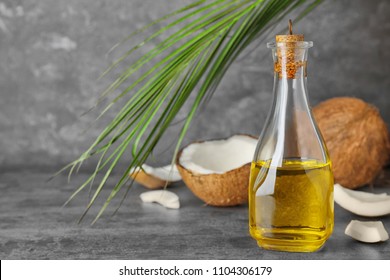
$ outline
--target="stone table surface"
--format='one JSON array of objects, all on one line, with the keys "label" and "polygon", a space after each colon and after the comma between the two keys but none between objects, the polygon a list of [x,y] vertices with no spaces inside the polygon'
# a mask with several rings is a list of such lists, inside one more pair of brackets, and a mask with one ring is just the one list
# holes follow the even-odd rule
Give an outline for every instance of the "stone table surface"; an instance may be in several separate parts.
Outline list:
[{"label": "stone table surface", "polygon": [[[269,251],[258,248],[256,242],[248,235],[247,206],[220,208],[206,206],[189,191],[181,181],[169,189],[179,195],[182,207],[178,210],[168,210],[156,204],[142,204],[138,195],[146,190],[142,186],[136,185],[131,189],[127,199],[114,217],[110,215],[119,201],[114,201],[112,206],[94,226],[89,225],[99,207],[93,207],[82,224],[78,224],[77,220],[85,208],[88,194],[81,194],[65,208],[61,207],[77,186],[86,179],[88,174],[78,174],[68,183],[65,173],[46,183],[51,172],[19,171],[3,171],[0,175],[0,259],[390,259],[390,242],[367,244],[355,241],[344,234],[345,227],[351,219],[370,220],[350,213],[335,204],[335,231],[326,244],[320,251],[313,253],[293,253]],[[381,183],[375,185],[370,191],[390,193],[390,173],[388,168]],[[390,232],[390,216],[379,218]],[[108,196],[108,191],[103,191],[101,200],[97,204],[102,205],[103,199]],[[109,185],[115,182],[115,175]]]}]

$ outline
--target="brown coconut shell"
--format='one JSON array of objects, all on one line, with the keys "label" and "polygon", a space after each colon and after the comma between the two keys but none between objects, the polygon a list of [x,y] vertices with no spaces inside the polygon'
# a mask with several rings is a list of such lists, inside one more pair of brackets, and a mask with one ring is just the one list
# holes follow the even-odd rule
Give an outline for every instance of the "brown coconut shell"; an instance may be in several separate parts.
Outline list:
[{"label": "brown coconut shell", "polygon": [[[176,164],[184,182],[193,193],[196,196],[207,204],[214,206],[234,206],[243,204],[248,201],[248,189],[251,163],[246,164],[238,168],[234,169],[222,174],[199,174],[187,169],[180,164],[180,157],[183,150],[188,146],[182,148],[178,154]],[[201,143],[206,141],[199,141],[188,144]],[[245,135],[256,139],[256,137],[249,135]],[[213,139],[216,140],[224,140],[222,139]]]},{"label": "brown coconut shell", "polygon": [[347,188],[354,189],[373,182],[376,177],[389,160],[390,148],[389,132],[386,124],[381,117],[377,108],[359,99],[350,97],[339,97],[327,100],[314,107],[313,112],[320,130],[324,138],[331,158],[335,182]]}]

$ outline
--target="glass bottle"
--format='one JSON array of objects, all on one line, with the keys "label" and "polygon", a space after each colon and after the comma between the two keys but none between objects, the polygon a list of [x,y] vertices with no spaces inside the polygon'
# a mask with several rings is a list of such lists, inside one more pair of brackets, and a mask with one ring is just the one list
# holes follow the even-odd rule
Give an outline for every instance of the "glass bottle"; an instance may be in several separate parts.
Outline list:
[{"label": "glass bottle", "polygon": [[300,252],[310,252],[318,250],[330,236],[333,230],[334,218],[333,195],[333,175],[331,169],[331,164],[326,146],[314,119],[309,105],[307,91],[307,51],[314,43],[303,41],[303,35],[277,35],[275,43],[266,44],[272,51],[274,62],[274,98],[271,110],[258,142],[251,168],[249,191],[249,220],[250,234],[257,242],[260,247],[273,250]]}]

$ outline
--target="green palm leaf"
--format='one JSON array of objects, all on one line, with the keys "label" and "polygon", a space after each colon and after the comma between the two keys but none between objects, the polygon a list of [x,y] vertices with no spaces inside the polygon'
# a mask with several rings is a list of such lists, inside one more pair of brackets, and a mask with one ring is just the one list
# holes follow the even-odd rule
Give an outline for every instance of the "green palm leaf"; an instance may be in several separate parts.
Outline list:
[{"label": "green palm leaf", "polygon": [[[102,76],[121,63],[136,50],[151,42],[156,37],[163,36],[174,28],[180,26],[179,30],[174,32],[124,70],[106,90],[99,101],[110,96],[111,100],[99,117],[109,110],[120,101],[124,103],[122,108],[91,145],[80,157],[63,169],[70,168],[69,176],[87,159],[94,156],[99,158],[95,171],[74,193],[69,199],[68,202],[88,186],[92,187],[95,177],[100,173],[104,174],[97,187],[94,189],[86,209],[80,220],[84,217],[106,185],[107,180],[128,148],[132,148],[133,158],[101,208],[93,223],[100,217],[111,201],[128,182],[130,168],[141,166],[148,158],[189,97],[193,94],[195,98],[183,123],[172,159],[173,164],[181,143],[196,113],[203,103],[210,99],[225,73],[234,60],[254,41],[273,27],[289,13],[299,8],[301,11],[296,20],[299,20],[323,0],[220,0],[208,1],[204,0],[195,2],[156,21],[137,31],[120,43],[125,43],[133,36],[145,31],[155,24],[170,20],[172,21],[133,47],[118,59]],[[116,95],[112,96],[120,86],[126,85],[136,72],[142,74]],[[160,56],[163,57],[152,68],[145,69],[148,63]],[[200,88],[194,92],[195,87]],[[132,184],[127,187],[127,192]]]}]

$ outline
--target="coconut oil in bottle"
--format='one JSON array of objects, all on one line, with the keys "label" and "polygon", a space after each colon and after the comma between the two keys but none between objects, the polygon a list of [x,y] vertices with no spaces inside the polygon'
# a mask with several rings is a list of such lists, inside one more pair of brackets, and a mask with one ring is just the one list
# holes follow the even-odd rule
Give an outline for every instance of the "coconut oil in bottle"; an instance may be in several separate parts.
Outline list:
[{"label": "coconut oil in bottle", "polygon": [[252,163],[250,182],[250,233],[258,242],[260,246],[269,249],[289,251],[314,251],[320,248],[333,231],[333,178],[330,163],[322,163],[315,160],[285,159],[280,167],[270,167],[270,162],[262,161]]},{"label": "coconut oil in bottle", "polygon": [[259,140],[252,164],[249,188],[249,227],[251,236],[256,240],[259,246],[266,249],[297,252],[310,252],[315,251],[322,247],[333,231],[334,216],[333,199],[333,176],[331,168],[331,164],[325,144],[312,115],[309,104],[306,85],[307,79],[307,50],[312,46],[312,42],[303,42],[303,35],[278,35],[275,43],[269,43],[268,47],[272,49],[274,61],[274,98],[273,105]]}]

